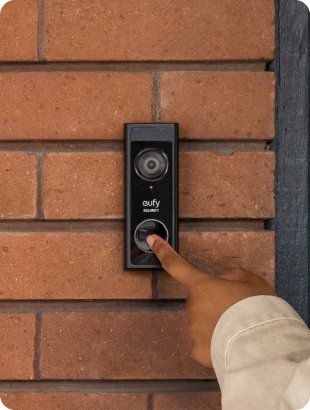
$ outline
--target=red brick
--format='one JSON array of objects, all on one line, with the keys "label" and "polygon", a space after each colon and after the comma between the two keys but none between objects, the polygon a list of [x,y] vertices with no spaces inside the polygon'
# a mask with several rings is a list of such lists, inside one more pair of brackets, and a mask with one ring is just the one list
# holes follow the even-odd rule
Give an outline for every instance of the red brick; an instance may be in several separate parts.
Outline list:
[{"label": "red brick", "polygon": [[37,159],[35,155],[29,155],[25,152],[4,152],[0,152],[0,219],[12,219],[17,218],[21,219],[34,218],[36,215],[36,195],[37,181],[36,173]]},{"label": "red brick", "polygon": [[221,410],[221,392],[195,392],[191,393],[179,392],[181,393],[160,394],[156,394],[154,398],[154,410]]},{"label": "red brick", "polygon": [[193,139],[223,140],[227,139],[234,140],[272,140],[275,134],[274,115],[275,84],[274,73],[262,72],[166,72],[161,75],[161,122],[179,122],[180,130],[180,138]]},{"label": "red brick", "polygon": [[150,73],[128,73],[70,72],[66,73],[56,72],[30,73],[0,73],[0,99],[6,103],[0,113],[1,140],[26,140],[93,139],[123,139],[123,122],[151,122],[151,106],[152,82]]},{"label": "red brick", "polygon": [[[84,233],[72,232],[60,232],[4,233],[0,234],[0,249],[3,287],[0,292],[0,299],[139,299],[147,299],[151,297],[151,274],[147,272],[123,272],[123,234],[119,232]],[[218,276],[226,269],[241,267],[263,277],[274,287],[274,233],[270,232],[180,232],[180,254],[195,267]],[[185,288],[167,274],[159,273],[159,298],[186,298]]]},{"label": "red brick", "polygon": [[1,232],[0,237],[1,286],[0,293],[0,299],[120,299],[151,298],[151,272],[123,272],[123,232],[95,232],[91,233],[77,232],[43,232],[17,233]]},{"label": "red brick", "polygon": [[180,201],[179,205],[181,218],[247,218],[268,219],[274,217],[274,152],[237,152],[228,156],[224,156],[210,152],[180,152]]},{"label": "red brick", "polygon": [[15,0],[9,2],[3,6],[0,16],[0,61],[32,61],[37,60],[37,51],[38,47],[37,42],[38,18],[38,0]]},{"label": "red brick", "polygon": [[123,183],[124,177],[123,154],[115,152],[103,152],[101,153],[73,153],[47,154],[45,158],[44,185],[45,190],[44,195],[44,214],[46,219],[95,218],[123,218],[123,193],[124,187]]},{"label": "red brick", "polygon": [[32,314],[22,314],[18,313],[14,314],[8,314],[0,313],[0,341],[0,380],[33,379],[34,342],[35,326],[35,316]]},{"label": "red brick", "polygon": [[[265,219],[274,217],[274,154],[270,152],[237,152],[232,155],[224,156],[209,152],[180,152],[180,218],[254,218]],[[119,153],[71,153],[47,154],[45,168],[45,217],[50,219],[95,218],[119,218],[123,216],[123,156]]]},{"label": "red brick", "polygon": [[109,410],[146,410],[147,394],[128,394],[122,393],[118,394],[110,393],[99,394],[93,393],[2,393],[1,396],[2,403],[7,407],[14,410],[30,410],[34,409],[53,410],[57,409],[68,410],[77,410],[75,409],[92,410],[102,409]]},{"label": "red brick", "polygon": [[51,60],[201,60],[258,59],[274,59],[274,2],[270,0],[261,0],[255,3],[238,0],[208,1],[192,0],[190,4],[185,0],[180,0],[176,2],[155,0],[150,2],[139,0],[94,1],[90,4],[82,0],[71,2],[64,0],[46,0],[46,59]]},{"label": "red brick", "polygon": [[[196,268],[219,277],[225,270],[240,267],[245,269],[264,278],[273,288],[275,287],[274,232],[180,232],[180,255],[183,257]],[[178,298],[186,298],[186,289],[178,282],[165,272],[159,273],[158,286],[159,298],[163,299]]]},{"label": "red brick", "polygon": [[42,329],[42,359],[41,374],[44,379],[182,379],[186,378],[195,379],[215,378],[214,372],[197,363],[190,357],[191,351],[191,345],[187,329],[187,321],[185,312],[177,312],[102,312],[80,313],[51,313],[43,316]]}]

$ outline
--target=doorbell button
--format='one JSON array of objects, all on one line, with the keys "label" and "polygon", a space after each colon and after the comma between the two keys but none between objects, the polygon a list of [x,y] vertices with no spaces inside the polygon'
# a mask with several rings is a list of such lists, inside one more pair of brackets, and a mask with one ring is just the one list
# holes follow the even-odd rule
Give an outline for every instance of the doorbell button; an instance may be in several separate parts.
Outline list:
[{"label": "doorbell button", "polygon": [[136,243],[139,248],[145,252],[153,253],[152,252],[148,245],[146,241],[147,236],[155,234],[161,237],[167,241],[169,236],[168,231],[165,225],[161,222],[157,220],[149,219],[151,220],[146,220],[141,223],[137,226],[134,234],[134,238]]},{"label": "doorbell button", "polygon": [[135,160],[135,169],[138,175],[143,179],[151,181],[157,180],[162,178],[166,173],[168,169],[168,161],[167,157],[165,153],[158,149],[149,148],[141,151],[137,156]]}]

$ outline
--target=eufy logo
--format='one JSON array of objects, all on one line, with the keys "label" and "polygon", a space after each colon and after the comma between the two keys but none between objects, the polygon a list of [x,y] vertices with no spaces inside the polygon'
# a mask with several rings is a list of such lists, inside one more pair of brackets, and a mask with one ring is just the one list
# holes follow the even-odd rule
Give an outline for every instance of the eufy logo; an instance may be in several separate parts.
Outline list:
[{"label": "eufy logo", "polygon": [[143,201],[143,203],[142,203],[144,207],[154,207],[158,208],[160,204],[160,201],[158,201],[155,199],[151,201]]},{"label": "eufy logo", "polygon": [[[0,13],[1,11],[3,6],[10,1],[12,0],[0,0]],[[1,406],[0,409],[2,408]],[[1,404],[1,400],[0,402]]]},{"label": "eufy logo", "polygon": [[2,401],[1,400],[0,398],[0,410],[11,410],[9,409],[3,405]]}]

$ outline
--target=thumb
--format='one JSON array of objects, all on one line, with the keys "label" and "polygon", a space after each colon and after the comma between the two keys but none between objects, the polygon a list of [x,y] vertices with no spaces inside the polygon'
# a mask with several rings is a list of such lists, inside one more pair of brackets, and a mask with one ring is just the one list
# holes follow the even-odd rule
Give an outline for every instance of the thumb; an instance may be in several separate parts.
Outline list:
[{"label": "thumb", "polygon": [[164,270],[186,287],[190,286],[192,284],[203,276],[204,278],[206,274],[196,269],[183,259],[164,239],[157,235],[149,235],[147,238],[147,242],[149,246],[156,255],[160,262]]}]

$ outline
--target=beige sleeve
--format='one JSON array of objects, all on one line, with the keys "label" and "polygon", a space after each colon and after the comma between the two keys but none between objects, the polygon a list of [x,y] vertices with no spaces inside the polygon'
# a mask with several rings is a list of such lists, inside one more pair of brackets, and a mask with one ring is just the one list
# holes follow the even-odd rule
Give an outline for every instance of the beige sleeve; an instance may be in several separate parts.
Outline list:
[{"label": "beige sleeve", "polygon": [[[310,393],[310,382],[299,383],[303,376],[307,372],[309,382],[310,354],[310,331],[304,322],[294,309],[281,298],[274,296],[255,296],[243,300],[230,307],[220,318],[213,333],[211,344],[211,354],[213,365],[222,391],[222,410],[299,410],[309,401]],[[300,393],[295,392],[296,383]]]}]

